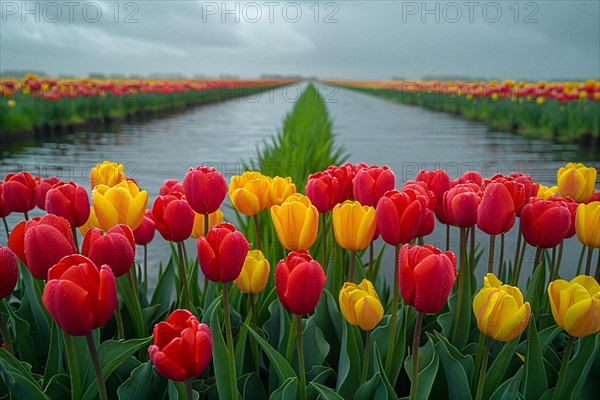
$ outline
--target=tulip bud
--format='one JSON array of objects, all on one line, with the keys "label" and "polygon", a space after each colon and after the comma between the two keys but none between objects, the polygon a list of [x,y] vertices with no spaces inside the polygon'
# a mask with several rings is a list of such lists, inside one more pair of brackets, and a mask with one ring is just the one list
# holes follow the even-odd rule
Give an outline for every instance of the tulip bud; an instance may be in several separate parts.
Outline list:
[{"label": "tulip bud", "polygon": [[473,226],[477,223],[477,214],[481,199],[482,194],[479,186],[473,183],[458,184],[454,187],[444,194],[444,199],[443,203],[444,211],[444,215],[449,225],[456,226],[462,228],[469,228]]},{"label": "tulip bud", "polygon": [[88,221],[90,210],[90,204],[88,194],[83,186],[79,186],[72,182],[67,183],[61,182],[52,187],[47,193],[46,198],[46,211],[50,214],[54,214],[62,217],[66,219],[72,227],[79,227],[84,225]]},{"label": "tulip bud", "polygon": [[11,211],[6,207],[4,206],[3,195],[3,191],[4,181],[0,181],[0,218],[3,218],[9,215]]},{"label": "tulip bud", "polygon": [[156,227],[153,219],[152,218],[152,210],[146,210],[144,213],[144,217],[141,224],[137,229],[133,231],[135,242],[138,245],[143,246],[147,244],[153,240],[155,233]]},{"label": "tulip bud", "polygon": [[352,181],[354,199],[358,201],[363,205],[367,206],[376,207],[379,200],[387,191],[395,189],[395,176],[392,170],[387,166],[379,167],[375,166],[359,169]]},{"label": "tulip bud", "polygon": [[579,241],[589,247],[594,248],[600,248],[600,201],[596,201],[588,204],[580,204],[577,210],[576,217],[576,231]]},{"label": "tulip bud", "polygon": [[95,215],[102,229],[106,231],[115,225],[122,224],[128,225],[134,231],[141,223],[147,206],[148,196],[146,191],[140,191],[137,185],[132,181],[121,181],[113,186],[101,185],[96,186],[92,194],[92,201]]},{"label": "tulip bud", "polygon": [[105,161],[91,169],[90,176],[90,186],[92,191],[99,185],[104,185],[110,188],[126,180],[126,176],[124,172],[124,165],[115,162]]},{"label": "tulip bud", "polygon": [[240,275],[235,279],[234,283],[242,293],[260,293],[265,287],[269,278],[270,266],[268,261],[260,250],[250,250],[247,255]]},{"label": "tulip bud", "polygon": [[177,180],[173,179],[167,179],[159,189],[159,195],[162,196],[168,195],[173,193],[174,192],[179,192],[183,194],[184,192],[183,185],[178,182]]},{"label": "tulip bud", "polygon": [[76,254],[63,258],[48,271],[48,281],[43,291],[42,302],[59,327],[69,334],[75,336],[88,335],[93,329],[104,326],[110,319],[117,305],[116,279],[110,267],[103,265],[99,270],[91,260],[83,256]]},{"label": "tulip bud", "polygon": [[43,210],[46,210],[46,197],[47,193],[55,184],[64,183],[54,176],[49,178],[42,178],[37,175],[34,179],[36,184],[35,195],[35,203],[37,207]]},{"label": "tulip bud", "polygon": [[583,275],[579,275],[569,282],[559,279],[549,283],[548,292],[553,317],[559,327],[575,337],[582,337],[590,335],[600,331],[600,299],[600,287],[595,279],[589,276]]},{"label": "tulip bud", "polygon": [[241,232],[237,231],[233,225],[227,223],[223,223],[212,228],[206,236],[200,238],[197,243],[198,260],[203,273],[210,280],[216,282],[228,283],[236,279],[240,274],[244,264],[250,246],[248,241]]},{"label": "tulip bud", "polygon": [[0,246],[0,300],[1,300],[7,297],[12,293],[16,286],[19,274],[17,256],[8,248]]},{"label": "tulip bud", "polygon": [[325,285],[326,278],[322,268],[318,262],[312,259],[307,250],[300,250],[289,253],[287,257],[283,259],[277,264],[275,274],[276,290],[280,301],[284,308],[293,314],[302,315],[313,311],[317,305],[323,289]]},{"label": "tulip bud", "polygon": [[495,275],[488,273],[484,278],[484,286],[478,293],[473,300],[473,309],[479,330],[484,334],[496,340],[503,342],[509,341],[520,335],[527,325],[529,321],[531,313],[530,306],[528,302],[523,303],[523,297],[518,287],[511,286],[502,284]]},{"label": "tulip bud", "polygon": [[308,198],[300,194],[293,194],[280,206],[273,206],[271,209],[271,216],[277,236],[282,246],[288,250],[297,250],[310,247],[316,239],[318,228],[318,211]]},{"label": "tulip bud", "polygon": [[182,193],[178,192],[174,192],[171,194],[157,197],[152,208],[152,218],[158,231],[165,240],[173,242],[181,242],[190,237],[193,228],[195,215],[192,209]]},{"label": "tulip bud", "polygon": [[34,178],[28,172],[21,172],[16,174],[8,174],[5,178],[3,186],[3,193],[2,195],[4,208],[10,212],[27,212],[31,210],[35,207],[35,192],[36,186]]},{"label": "tulip bud", "polygon": [[571,214],[566,203],[535,198],[531,198],[529,202],[524,206],[522,210],[520,223],[523,237],[528,244],[535,247],[546,248],[552,248],[558,245],[566,236],[569,230],[571,223]]},{"label": "tulip bud", "polygon": [[210,214],[216,212],[222,203],[227,193],[227,184],[223,175],[213,168],[209,168],[200,166],[195,169],[190,168],[183,181],[184,193],[189,204],[194,211],[201,214]]},{"label": "tulip bud", "polygon": [[267,201],[267,207],[270,208],[275,205],[280,205],[292,194],[296,193],[296,186],[292,181],[290,177],[284,178],[277,176],[269,180],[268,196]]},{"label": "tulip bud", "polygon": [[333,209],[340,202],[340,184],[337,179],[326,172],[319,172],[309,176],[305,189],[306,196],[310,199],[311,203],[316,207],[319,213],[325,213]]},{"label": "tulip bud", "polygon": [[401,294],[406,303],[414,308],[419,312],[428,313],[437,313],[447,301],[451,289],[456,279],[456,260],[454,254],[450,252],[444,252],[429,245],[419,246],[403,245],[399,253],[399,272],[398,277]]},{"label": "tulip bud", "polygon": [[538,190],[537,195],[538,198],[547,199],[552,196],[556,195],[558,191],[558,186],[547,187],[542,185],[540,185]]},{"label": "tulip bud", "polygon": [[587,167],[581,163],[569,163],[557,171],[558,192],[559,190],[561,197],[570,197],[575,201],[579,203],[587,201],[594,193],[594,187],[597,175],[596,169],[592,167]]},{"label": "tulip bud", "polygon": [[343,203],[336,205],[333,210],[332,217],[334,234],[337,242],[342,248],[349,250],[361,250],[366,248],[371,242],[376,232],[377,223],[376,220],[375,208],[368,206],[363,206],[357,201],[352,201],[348,200]]},{"label": "tulip bud", "polygon": [[425,237],[433,232],[435,223],[434,218],[434,212],[436,205],[436,198],[434,192],[428,189],[426,184],[423,182],[407,181],[402,187],[401,191],[414,190],[425,199],[425,207],[421,208],[422,215],[421,216],[421,222],[417,233],[417,237]]},{"label": "tulip bud", "polygon": [[422,215],[422,208],[426,206],[426,199],[413,190],[401,191],[394,190],[386,192],[380,200],[376,208],[377,226],[384,241],[389,244],[394,246],[409,242],[415,238],[420,228]]},{"label": "tulip bud", "polygon": [[133,233],[127,225],[116,225],[110,229],[105,233],[99,229],[93,228],[88,231],[85,236],[82,245],[82,254],[90,259],[97,265],[109,265],[116,278],[126,274],[132,266],[135,259],[135,245]]},{"label": "tulip bud", "polygon": [[365,279],[360,284],[356,284],[349,282],[345,283],[339,293],[339,303],[342,314],[346,321],[352,325],[357,326],[366,331],[373,330],[382,319],[384,310],[375,291],[371,282]]},{"label": "tulip bud", "polygon": [[508,232],[512,227],[516,221],[515,206],[510,190],[502,183],[492,181],[488,185],[485,190],[477,212],[477,227],[484,232],[490,235],[496,235]]},{"label": "tulip bud", "polygon": [[165,322],[161,322],[155,325],[153,333],[153,343],[148,350],[151,361],[158,372],[168,379],[175,381],[182,381],[199,376],[208,365],[212,356],[212,337],[208,326],[199,322],[195,316],[188,311],[179,309],[171,313]]},{"label": "tulip bud", "polygon": [[247,216],[252,216],[257,214],[266,208],[269,194],[269,178],[263,175],[259,172],[251,171],[246,171],[240,176],[232,176],[229,187],[229,197],[233,205],[238,211]]}]

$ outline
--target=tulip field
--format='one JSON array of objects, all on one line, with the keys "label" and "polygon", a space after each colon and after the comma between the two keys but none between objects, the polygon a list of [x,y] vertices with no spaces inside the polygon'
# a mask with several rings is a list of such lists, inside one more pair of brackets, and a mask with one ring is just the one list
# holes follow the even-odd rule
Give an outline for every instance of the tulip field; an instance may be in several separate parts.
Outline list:
[{"label": "tulip field", "polygon": [[[281,129],[245,166],[245,171],[227,180],[220,170],[202,165],[182,165],[182,176],[165,176],[157,198],[151,199],[142,184],[128,177],[120,160],[99,160],[89,172],[89,186],[31,175],[26,171],[6,175],[0,182],[0,333],[0,399],[353,399],[546,399],[597,398],[600,394],[600,199],[595,168],[568,159],[556,172],[555,186],[545,187],[520,172],[485,177],[472,171],[452,180],[444,170],[420,170],[412,180],[402,181],[390,167],[348,162],[344,148],[336,142],[325,101],[310,84],[285,120]],[[598,81],[562,91],[566,98],[576,89],[577,99],[550,98],[557,89],[553,84],[536,107],[564,107],[570,114],[600,104]],[[158,241],[169,241],[171,252],[156,271],[148,266],[147,249]],[[511,96],[498,89],[495,105],[476,94],[460,106],[464,109],[505,107]],[[174,83],[142,83],[135,96],[153,96],[155,91]],[[446,246],[435,247],[428,243],[430,233],[445,228]],[[562,256],[565,242],[579,242],[580,258]],[[518,231],[516,251],[505,248],[505,234]],[[459,238],[459,252],[449,251],[449,234]],[[396,88],[374,89],[365,84],[360,90],[385,92],[391,98]],[[236,219],[225,221],[223,210],[231,204]],[[45,210],[41,217],[28,217],[34,208]],[[6,221],[8,215],[23,217],[16,225]],[[476,245],[475,236],[489,240],[489,246]],[[392,264],[384,261],[383,253],[393,253]],[[587,131],[588,118],[575,117]],[[533,263],[523,255],[535,248]],[[157,276],[156,285],[148,285],[148,276]],[[598,135],[598,125],[589,125],[591,134]],[[287,176],[285,165],[296,165]]]},{"label": "tulip field", "polygon": [[264,80],[206,79],[202,80],[132,79],[55,79],[35,76],[30,74],[22,79],[12,78],[0,78],[0,135],[12,135],[18,138],[20,134],[32,132],[47,133],[89,123],[108,122],[138,115],[145,115],[164,110],[176,110],[199,104],[217,101],[238,96],[244,96],[293,82],[289,80]]},{"label": "tulip field", "polygon": [[453,81],[332,81],[328,83],[342,86],[403,103],[422,106],[434,110],[458,114],[467,119],[486,123],[492,129],[510,132],[518,132],[528,137],[554,140],[565,143],[578,142],[585,145],[600,145],[600,81],[590,80],[583,82],[531,82],[506,80],[501,82],[495,81],[477,81],[473,82]]}]

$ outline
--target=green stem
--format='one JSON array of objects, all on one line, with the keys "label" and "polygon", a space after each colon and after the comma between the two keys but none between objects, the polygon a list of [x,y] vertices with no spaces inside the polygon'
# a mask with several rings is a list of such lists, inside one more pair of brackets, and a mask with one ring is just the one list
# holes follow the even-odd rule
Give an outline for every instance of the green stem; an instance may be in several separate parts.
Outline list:
[{"label": "green stem", "polygon": [[177,245],[178,247],[179,261],[180,277],[182,282],[183,292],[183,299],[186,309],[192,312],[192,307],[191,307],[189,291],[188,283],[186,275],[183,254],[183,247],[182,242],[178,242]]},{"label": "green stem", "polygon": [[392,361],[394,352],[394,348],[396,332],[396,325],[398,305],[398,296],[399,290],[398,273],[399,263],[398,259],[400,247],[400,245],[396,245],[395,248],[394,280],[393,285],[394,289],[392,303],[392,310],[390,332],[388,347],[387,352],[385,370],[388,375],[391,375]]},{"label": "green stem", "polygon": [[28,212],[24,212],[24,217],[25,221],[29,221],[29,217]]},{"label": "green stem", "polygon": [[327,228],[326,213],[322,213],[324,214],[321,214],[322,228],[322,266],[326,275],[327,272]]},{"label": "green stem", "polygon": [[[0,330],[1,336],[6,346],[6,350],[12,355],[14,355],[14,351],[12,343],[12,337],[10,333],[10,331],[2,313],[2,308],[0,308]],[[2,303],[4,303],[4,300],[2,300]]]},{"label": "green stem", "polygon": [[479,337],[476,356],[474,366],[474,371],[471,383],[471,392],[475,392],[477,383],[478,383],[480,364],[481,366],[481,360],[483,355],[484,343],[487,336],[480,334]]},{"label": "green stem", "polygon": [[189,378],[184,381],[186,390],[186,399],[189,400],[193,400],[192,383],[192,378]]},{"label": "green stem", "polygon": [[257,249],[261,251],[262,251],[261,238],[260,224],[259,223],[258,214],[255,214],[253,217],[255,230],[257,243]]},{"label": "green stem", "polygon": [[[252,327],[255,332],[259,333],[258,328],[257,322],[257,318],[256,314],[257,314],[255,301],[254,294],[250,292],[249,297],[251,308]],[[255,366],[256,374],[260,377],[259,353],[258,348],[258,343],[255,338],[251,338],[251,343]]]},{"label": "green stem", "polygon": [[[476,226],[474,226],[470,228],[470,234],[469,234],[467,229],[467,235],[469,236],[470,240],[470,246],[469,263],[471,271],[475,271],[475,250],[476,246],[475,239]],[[466,242],[465,245],[466,247]]]},{"label": "green stem", "polygon": [[533,271],[535,271],[541,262],[543,253],[543,249],[539,247],[536,247],[536,252],[535,256],[534,263]]},{"label": "green stem", "polygon": [[554,394],[552,400],[560,400],[561,396],[568,366],[569,361],[571,354],[575,338],[574,336],[570,336],[564,353],[562,362],[557,383]]},{"label": "green stem", "polygon": [[204,235],[205,237],[208,233],[209,229],[209,214],[207,213],[205,214],[204,215]]},{"label": "green stem", "polygon": [[556,263],[555,274],[554,276],[558,277],[559,271],[561,264],[563,255],[564,241],[563,239],[559,245],[557,262]]},{"label": "green stem", "polygon": [[451,330],[451,342],[454,342],[459,329],[460,311],[461,313],[463,295],[465,288],[465,279],[471,279],[467,276],[466,265],[466,256],[467,228],[460,228],[459,268],[458,275],[458,291],[456,299],[456,306],[454,314],[454,319]]},{"label": "green stem", "polygon": [[491,339],[486,336],[485,341],[485,346],[484,350],[479,374],[479,378],[475,400],[480,400],[483,398],[483,394],[485,382],[485,378],[490,350],[491,344]]},{"label": "green stem", "polygon": [[67,357],[68,364],[71,380],[71,398],[74,400],[81,399],[81,382],[79,373],[77,357],[76,357],[74,345],[72,337],[67,333],[63,331],[63,335]]},{"label": "green stem", "polygon": [[235,398],[238,398],[237,389],[237,377],[235,363],[235,359],[231,324],[229,306],[229,295],[228,291],[229,283],[222,283],[223,291],[223,303],[226,334],[227,347],[228,351],[228,357],[229,371],[231,390]]},{"label": "green stem", "polygon": [[586,246],[587,245],[583,244],[582,245],[578,261],[577,268],[576,276],[580,275],[581,265],[582,267],[583,258],[585,254]]},{"label": "green stem", "polygon": [[148,282],[147,263],[147,245],[144,245],[143,248],[144,253],[143,258],[144,271],[144,275],[143,284],[144,290],[147,294],[148,288]]},{"label": "green stem", "polygon": [[300,378],[300,400],[306,400],[307,396],[306,389],[306,384],[305,367],[303,350],[302,341],[302,315],[295,315],[296,321],[296,328],[298,357]]},{"label": "green stem", "polygon": [[145,331],[145,323],[144,323],[140,304],[138,295],[136,279],[135,274],[135,266],[132,266],[127,274],[129,289],[132,297],[133,305],[133,310],[137,323],[133,325],[136,326],[136,333],[138,338],[141,338],[145,336],[144,329]]},{"label": "green stem", "polygon": [[519,259],[519,255],[522,239],[522,231],[520,223],[519,223],[518,227],[517,240],[514,257],[513,266],[513,280],[516,275]]},{"label": "green stem", "polygon": [[446,251],[449,251],[450,243],[450,225],[448,224],[446,224]]},{"label": "green stem", "polygon": [[370,357],[370,336],[371,332],[370,330],[366,332],[365,345],[363,359],[363,365],[361,379],[361,385],[365,383],[366,381],[367,376],[369,367]]},{"label": "green stem", "polygon": [[88,347],[94,368],[96,376],[98,386],[99,396],[100,400],[107,400],[107,396],[104,378],[103,378],[98,356],[93,337],[91,332],[86,335]]},{"label": "green stem", "polygon": [[2,218],[6,233],[7,237],[7,241],[10,235],[9,228],[5,217]]},{"label": "green stem", "polygon": [[520,276],[521,270],[524,258],[527,245],[528,244],[524,241],[523,240],[522,244],[519,257],[517,270],[516,275],[514,279],[514,285],[518,287],[518,283]]},{"label": "green stem", "polygon": [[488,272],[489,273],[493,273],[494,262],[495,242],[495,236],[497,235],[490,235],[489,248]]},{"label": "green stem", "polygon": [[585,275],[590,276],[591,269],[591,265],[593,254],[593,248],[588,246],[587,258],[586,263]]},{"label": "green stem", "polygon": [[373,279],[374,259],[374,244],[372,240],[371,243],[369,245],[369,281],[373,282],[372,279]]},{"label": "green stem", "polygon": [[410,399],[415,400],[417,396],[418,386],[418,362],[419,342],[423,317],[424,313],[418,311],[415,327],[413,340],[412,351],[412,380],[410,394]]},{"label": "green stem", "polygon": [[287,362],[291,365],[292,364],[293,354],[293,348],[294,338],[296,334],[296,323],[294,320],[293,314],[292,317],[288,339],[288,341],[286,349],[286,358]]},{"label": "green stem", "polygon": [[117,325],[118,339],[119,340],[125,340],[124,328],[123,323],[122,317],[120,309],[120,303],[119,301],[115,310],[115,317]]},{"label": "green stem", "polygon": [[356,257],[355,250],[351,250],[350,257],[350,265],[348,281],[351,282],[353,282],[353,278],[355,265],[355,259]]},{"label": "green stem", "polygon": [[554,280],[555,268],[556,264],[557,250],[556,246],[552,248],[551,259],[551,267],[550,272],[549,281],[553,281]]},{"label": "green stem", "polygon": [[209,281],[205,275],[204,278],[203,286],[202,299],[202,304],[200,305],[204,306],[207,290],[208,292],[208,287]]},{"label": "green stem", "polygon": [[500,277],[502,275],[504,258],[505,237],[505,233],[503,233],[502,235],[501,233],[500,244],[500,250],[499,265],[498,276]]},{"label": "green stem", "polygon": [[77,229],[76,227],[72,227],[72,233],[73,239],[77,252],[78,254],[79,252],[79,246],[78,242]]}]

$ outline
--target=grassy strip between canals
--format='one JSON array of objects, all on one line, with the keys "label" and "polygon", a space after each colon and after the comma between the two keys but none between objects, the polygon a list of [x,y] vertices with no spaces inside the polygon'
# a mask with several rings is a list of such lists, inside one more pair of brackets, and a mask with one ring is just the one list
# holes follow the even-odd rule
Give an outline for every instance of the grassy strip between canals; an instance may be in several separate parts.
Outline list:
[{"label": "grassy strip between canals", "polygon": [[149,115],[161,111],[172,111],[183,110],[189,107],[237,97],[253,95],[267,90],[271,90],[281,85],[256,85],[244,86],[240,85],[236,87],[225,87],[198,91],[190,90],[182,92],[164,93],[135,93],[117,96],[108,93],[91,97],[79,96],[72,98],[64,97],[56,101],[24,95],[12,102],[0,101],[0,141],[4,138],[13,138],[18,139],[21,133],[41,133],[63,128],[97,122],[109,122],[135,116]]},{"label": "grassy strip between canals", "polygon": [[347,88],[378,96],[401,103],[421,106],[431,110],[447,112],[463,116],[467,120],[479,121],[488,125],[491,129],[510,132],[517,132],[531,138],[554,140],[559,142],[568,143],[578,142],[585,145],[592,144],[600,145],[600,102],[587,100],[563,102],[552,99],[545,99],[538,101],[534,98],[500,98],[470,97],[465,95],[419,92],[410,92],[391,89],[377,89],[346,86]]}]

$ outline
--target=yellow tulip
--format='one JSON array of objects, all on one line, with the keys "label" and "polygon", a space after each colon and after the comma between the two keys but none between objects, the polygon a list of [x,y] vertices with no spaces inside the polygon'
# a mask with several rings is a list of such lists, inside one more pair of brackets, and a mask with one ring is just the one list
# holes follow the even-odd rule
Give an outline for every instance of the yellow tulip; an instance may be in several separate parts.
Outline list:
[{"label": "yellow tulip", "polygon": [[522,333],[526,326],[530,318],[531,310],[528,302],[523,303],[523,297],[518,287],[503,284],[495,275],[488,273],[484,278],[484,286],[475,297],[473,301],[473,311],[476,317],[478,328],[484,334],[498,341],[505,342],[512,340]]},{"label": "yellow tulip", "polygon": [[577,210],[575,225],[577,236],[581,243],[593,248],[600,248],[600,201],[595,201],[588,204],[580,204]]},{"label": "yellow tulip", "polygon": [[268,261],[260,250],[250,250],[247,255],[240,275],[233,281],[242,293],[260,293],[265,287],[268,280],[270,269],[270,265]]},{"label": "yellow tulip", "polygon": [[283,178],[278,176],[274,178],[270,178],[269,183],[268,195],[267,202],[267,207],[270,208],[275,205],[280,205],[292,194],[296,193],[296,186],[292,181],[290,177]]},{"label": "yellow tulip", "polygon": [[115,162],[105,161],[91,169],[90,178],[91,189],[93,190],[97,185],[105,185],[109,187],[112,187],[121,182],[127,180],[124,171],[124,165]]},{"label": "yellow tulip", "polygon": [[376,219],[375,208],[368,206],[362,206],[359,202],[347,200],[342,203],[335,206],[332,212],[332,217],[334,234],[337,242],[342,248],[350,250],[361,250],[367,247],[372,240],[376,230]]},{"label": "yellow tulip", "polygon": [[263,175],[259,172],[251,171],[246,171],[240,176],[232,176],[229,187],[229,196],[232,203],[237,210],[247,216],[254,216],[267,207],[267,203],[269,186],[269,178]]},{"label": "yellow tulip", "polygon": [[558,189],[562,197],[570,197],[575,201],[579,203],[584,202],[590,199],[594,192],[594,187],[597,175],[596,169],[592,167],[588,168],[584,164],[578,163],[569,163],[565,166],[560,168],[557,173]]},{"label": "yellow tulip", "polygon": [[558,190],[558,186],[547,187],[547,186],[540,185],[536,197],[541,198],[546,200],[550,197],[557,194]]},{"label": "yellow tulip", "polygon": [[[201,236],[205,236],[204,227],[204,214],[195,213],[194,223],[191,235],[192,238],[197,239]],[[217,210],[216,212],[209,214],[209,229],[218,224],[222,223],[224,216],[223,212],[221,210]]]},{"label": "yellow tulip", "polygon": [[277,236],[282,246],[288,250],[293,251],[301,249],[308,249],[314,242],[316,238],[318,230],[318,211],[306,196],[297,193],[289,196],[281,206],[274,205],[271,209],[271,215]]},{"label": "yellow tulip", "polygon": [[100,226],[96,217],[93,207],[90,207],[90,214],[87,221],[84,225],[79,228],[80,233],[84,236],[86,235],[87,231],[88,231],[93,228],[100,228]]},{"label": "yellow tulip", "polygon": [[347,322],[354,326],[358,325],[362,329],[367,331],[373,329],[381,321],[383,314],[383,308],[375,291],[370,281],[364,279],[360,284],[356,284],[349,282],[345,283],[339,293],[339,302],[341,311],[343,316]]},{"label": "yellow tulip", "polygon": [[598,283],[594,278],[584,275],[579,275],[568,282],[561,279],[551,282],[548,287],[548,291],[552,313],[557,325],[574,337],[583,337],[600,331],[600,287]]},{"label": "yellow tulip", "polygon": [[118,224],[127,224],[133,231],[142,223],[148,200],[148,196],[146,191],[141,191],[133,181],[122,181],[114,186],[100,185],[96,186],[92,193],[92,201],[95,214],[101,228],[105,231]]}]

